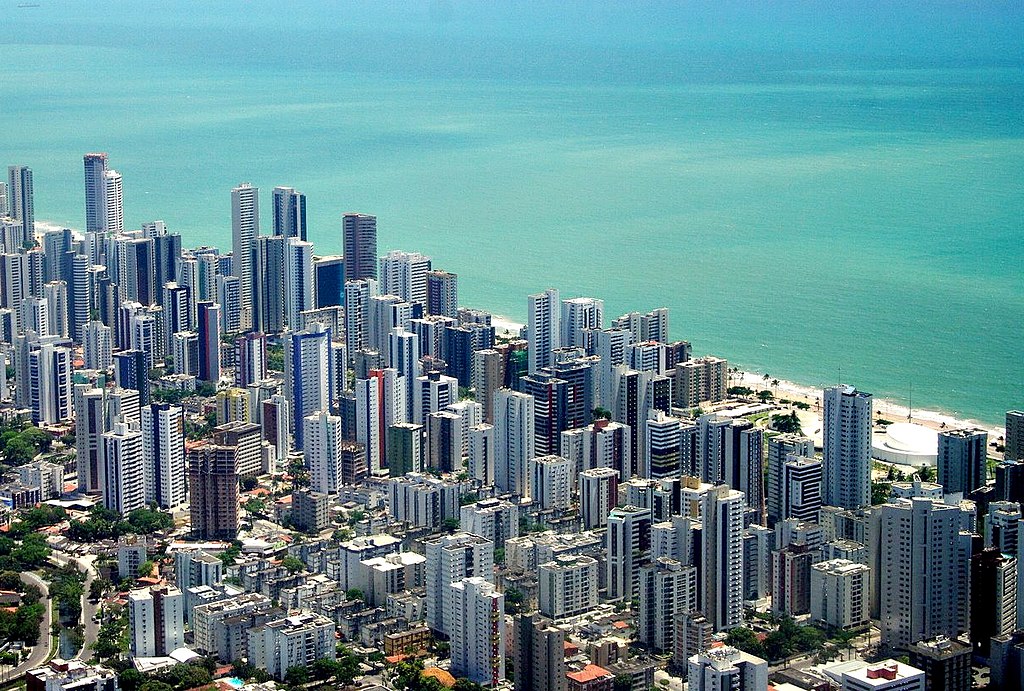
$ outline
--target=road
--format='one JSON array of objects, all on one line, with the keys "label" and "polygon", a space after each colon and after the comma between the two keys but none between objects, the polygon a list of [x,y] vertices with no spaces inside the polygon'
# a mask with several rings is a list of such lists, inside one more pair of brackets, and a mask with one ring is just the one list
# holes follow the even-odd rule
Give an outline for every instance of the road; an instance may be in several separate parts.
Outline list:
[{"label": "road", "polygon": [[86,575],[86,580],[84,584],[82,599],[82,616],[84,628],[84,640],[83,645],[74,659],[87,660],[91,657],[98,635],[100,626],[95,617],[98,607],[98,600],[95,604],[89,598],[90,589],[93,582],[99,575],[94,567],[95,556],[78,558],[77,562],[80,568],[84,568]]},{"label": "road", "polygon": [[37,586],[41,591],[43,595],[40,602],[44,604],[44,615],[40,625],[40,635],[38,644],[32,648],[32,652],[26,661],[17,666],[9,673],[5,673],[6,678],[13,679],[19,677],[27,671],[42,666],[50,655],[52,645],[51,628],[52,607],[47,584],[37,574],[30,572],[24,572],[19,575],[24,584]]},{"label": "road", "polygon": [[65,566],[72,562],[81,571],[85,572],[86,578],[83,588],[83,594],[81,598],[82,620],[84,632],[84,640],[83,645],[76,655],[74,659],[87,660],[91,655],[99,633],[99,625],[94,619],[99,603],[91,603],[88,597],[91,585],[98,576],[93,564],[96,558],[92,555],[84,557],[74,558],[62,553],[54,552],[50,556],[60,566]]}]

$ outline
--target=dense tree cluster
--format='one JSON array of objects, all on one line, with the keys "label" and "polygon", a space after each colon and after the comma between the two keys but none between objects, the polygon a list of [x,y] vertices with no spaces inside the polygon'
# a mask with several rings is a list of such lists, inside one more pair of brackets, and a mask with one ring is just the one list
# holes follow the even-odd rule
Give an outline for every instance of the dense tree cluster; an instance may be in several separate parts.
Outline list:
[{"label": "dense tree cluster", "polygon": [[173,518],[168,514],[152,508],[137,509],[124,516],[99,504],[90,509],[88,518],[80,521],[71,521],[68,532],[68,538],[78,542],[94,542],[107,539],[115,539],[125,534],[135,534],[146,535],[173,527]]}]

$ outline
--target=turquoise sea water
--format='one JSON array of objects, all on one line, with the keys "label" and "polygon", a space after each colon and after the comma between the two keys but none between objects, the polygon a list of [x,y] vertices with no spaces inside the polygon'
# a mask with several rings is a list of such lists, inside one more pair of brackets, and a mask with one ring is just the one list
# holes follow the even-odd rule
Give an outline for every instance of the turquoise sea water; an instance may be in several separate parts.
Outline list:
[{"label": "turquoise sea water", "polygon": [[35,170],[36,218],[80,228],[84,222],[81,154],[104,150],[124,176],[126,223],[162,218],[190,244],[230,245],[229,188],[246,179],[263,188],[265,229],[270,188],[283,183],[307,193],[310,233],[319,253],[340,252],[340,213],[357,210],[378,215],[380,249],[420,250],[459,275],[463,302],[522,320],[526,294],[554,285],[568,295],[602,296],[608,315],[668,305],[675,337],[692,340],[696,352],[721,354],[742,367],[815,386],[841,378],[884,397],[928,407],[998,424],[1004,410],[1024,405],[1024,80],[1021,47],[1024,25],[1020,4],[936,2],[895,11],[882,3],[790,3],[766,10],[751,3],[664,3],[628,9],[597,3],[451,3],[61,3],[26,9],[4,2],[0,84],[0,164],[25,163]]}]

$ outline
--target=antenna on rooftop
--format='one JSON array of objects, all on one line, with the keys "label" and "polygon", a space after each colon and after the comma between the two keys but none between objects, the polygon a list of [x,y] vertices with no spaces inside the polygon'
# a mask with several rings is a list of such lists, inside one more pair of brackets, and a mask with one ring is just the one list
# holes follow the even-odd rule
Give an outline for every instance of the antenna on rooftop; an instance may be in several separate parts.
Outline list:
[{"label": "antenna on rooftop", "polygon": [[909,387],[908,415],[908,422],[912,421],[912,407],[913,403],[912,399],[913,391],[913,385],[911,380]]}]

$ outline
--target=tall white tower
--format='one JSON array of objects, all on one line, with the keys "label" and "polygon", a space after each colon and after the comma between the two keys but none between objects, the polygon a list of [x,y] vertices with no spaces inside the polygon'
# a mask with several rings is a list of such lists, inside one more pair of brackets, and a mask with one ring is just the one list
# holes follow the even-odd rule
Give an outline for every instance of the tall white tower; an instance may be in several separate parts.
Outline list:
[{"label": "tall white tower", "polygon": [[552,351],[558,347],[561,333],[559,291],[555,289],[547,289],[546,291],[528,296],[528,339],[529,343],[528,360],[528,370],[531,375],[536,373],[539,369],[553,364]]},{"label": "tall white tower", "polygon": [[870,504],[871,443],[872,425],[872,396],[848,385],[838,385],[824,390],[823,452],[824,458],[824,504],[849,509],[861,508]]},{"label": "tall white tower", "polygon": [[232,189],[231,195],[232,205],[232,273],[240,278],[242,311],[241,320],[242,329],[246,330],[252,327],[253,319],[252,311],[253,299],[253,250],[259,231],[259,212],[258,189],[246,182]]},{"label": "tall white tower", "polygon": [[502,388],[494,393],[494,436],[495,484],[500,492],[511,492],[519,496],[530,496],[530,462],[535,455],[534,400],[531,395]]}]

